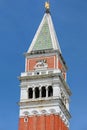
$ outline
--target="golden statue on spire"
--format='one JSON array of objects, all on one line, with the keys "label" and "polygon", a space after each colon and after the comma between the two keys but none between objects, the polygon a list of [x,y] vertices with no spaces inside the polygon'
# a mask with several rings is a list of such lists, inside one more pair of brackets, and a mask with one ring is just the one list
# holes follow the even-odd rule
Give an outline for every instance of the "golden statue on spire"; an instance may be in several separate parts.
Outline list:
[{"label": "golden statue on spire", "polygon": [[45,2],[45,6],[46,10],[49,10],[50,9],[50,5],[49,2]]},{"label": "golden statue on spire", "polygon": [[45,2],[45,7],[46,9],[50,9],[50,5],[49,2]]}]

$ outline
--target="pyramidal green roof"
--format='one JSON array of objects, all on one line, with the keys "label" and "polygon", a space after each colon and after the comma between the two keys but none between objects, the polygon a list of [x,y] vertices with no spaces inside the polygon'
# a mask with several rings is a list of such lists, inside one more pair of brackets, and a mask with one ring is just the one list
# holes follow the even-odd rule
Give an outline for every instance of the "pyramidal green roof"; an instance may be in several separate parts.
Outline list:
[{"label": "pyramidal green roof", "polygon": [[49,23],[45,20],[41,30],[40,31],[35,43],[32,49],[33,50],[38,50],[49,49],[53,48],[52,43],[50,32],[48,24]]},{"label": "pyramidal green roof", "polygon": [[52,21],[51,16],[49,13],[45,13],[45,14],[41,22],[37,31],[31,44],[28,50],[28,52],[34,51],[37,50],[42,50],[51,49],[55,49],[53,50],[59,49],[60,53],[61,52],[59,44],[55,31]]}]

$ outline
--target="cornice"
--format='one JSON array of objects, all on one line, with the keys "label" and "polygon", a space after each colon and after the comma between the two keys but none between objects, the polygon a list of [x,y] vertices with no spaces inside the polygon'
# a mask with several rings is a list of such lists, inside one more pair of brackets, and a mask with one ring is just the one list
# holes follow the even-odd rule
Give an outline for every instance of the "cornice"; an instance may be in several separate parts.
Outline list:
[{"label": "cornice", "polygon": [[[59,106],[62,111],[67,118],[68,119],[72,118],[71,117],[70,113],[69,112],[66,108],[61,99],[59,98],[49,98],[51,99],[48,98],[45,100],[40,99],[38,100],[39,99],[35,100],[30,101],[32,100],[29,101],[29,100],[22,102],[24,101],[19,102],[18,104],[20,107],[20,109],[32,109],[30,108],[34,109],[34,108],[38,109],[43,108],[43,109],[47,107],[52,107],[56,106],[54,107]],[[56,114],[56,111],[55,112]]]}]

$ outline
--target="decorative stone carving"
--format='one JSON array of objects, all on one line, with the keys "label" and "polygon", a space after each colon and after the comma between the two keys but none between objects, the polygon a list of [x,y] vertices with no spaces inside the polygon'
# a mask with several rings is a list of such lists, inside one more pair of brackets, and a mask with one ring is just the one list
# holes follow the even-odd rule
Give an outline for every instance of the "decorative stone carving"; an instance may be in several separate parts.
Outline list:
[{"label": "decorative stone carving", "polygon": [[43,114],[46,114],[48,112],[45,110],[41,110],[42,115]]},{"label": "decorative stone carving", "polygon": [[38,113],[38,111],[35,110],[31,112],[34,114],[35,115],[39,114]]},{"label": "decorative stone carving", "polygon": [[26,117],[27,115],[28,117],[29,113],[28,111],[24,111],[23,113]]},{"label": "decorative stone carving", "polygon": [[41,59],[43,60],[38,60],[34,68],[34,69],[38,69],[47,68],[48,66],[48,64],[47,64],[45,59]]},{"label": "decorative stone carving", "polygon": [[56,110],[54,109],[50,109],[50,111],[49,109],[50,113],[54,114],[55,112],[56,114]]}]

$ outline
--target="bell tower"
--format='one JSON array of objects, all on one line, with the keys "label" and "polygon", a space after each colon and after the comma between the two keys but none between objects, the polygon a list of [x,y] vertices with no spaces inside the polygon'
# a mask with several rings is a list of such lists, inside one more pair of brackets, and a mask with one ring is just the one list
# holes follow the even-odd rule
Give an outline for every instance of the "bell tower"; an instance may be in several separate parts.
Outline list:
[{"label": "bell tower", "polygon": [[19,115],[19,129],[17,130],[69,130],[69,121],[71,117],[70,113],[69,112],[69,100],[71,93],[71,92],[67,83],[67,79],[66,74],[67,70],[67,66],[63,58],[59,43],[56,34],[50,13],[50,7],[49,2],[46,2],[45,5],[46,11],[40,24],[29,48],[25,55],[25,72],[21,73],[20,78],[19,76],[20,84],[20,99],[19,106],[20,110]]}]

